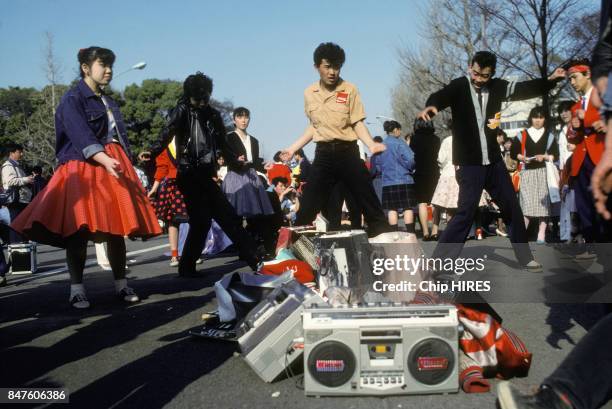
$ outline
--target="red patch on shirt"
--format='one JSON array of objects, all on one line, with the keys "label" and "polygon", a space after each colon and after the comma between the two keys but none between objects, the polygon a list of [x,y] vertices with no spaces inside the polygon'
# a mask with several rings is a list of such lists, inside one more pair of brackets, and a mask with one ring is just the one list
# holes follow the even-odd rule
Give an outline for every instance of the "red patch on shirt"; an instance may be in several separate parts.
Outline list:
[{"label": "red patch on shirt", "polygon": [[344,92],[337,92],[336,99],[336,103],[343,104],[347,104],[348,100],[348,93]]}]

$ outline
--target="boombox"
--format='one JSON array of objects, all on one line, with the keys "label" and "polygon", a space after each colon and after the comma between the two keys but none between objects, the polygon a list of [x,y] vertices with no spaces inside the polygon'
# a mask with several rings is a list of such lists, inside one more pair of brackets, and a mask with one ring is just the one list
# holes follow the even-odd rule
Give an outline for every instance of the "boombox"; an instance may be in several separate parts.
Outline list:
[{"label": "boombox", "polygon": [[322,396],[341,395],[389,395],[446,393],[458,391],[458,331],[459,325],[456,308],[449,305],[426,305],[379,304],[339,308],[313,306],[303,311],[304,340],[304,389],[306,395]]},{"label": "boombox", "polygon": [[31,242],[27,243],[9,244],[8,249],[9,258],[11,265],[11,271],[13,275],[24,274],[31,274],[37,272],[37,243]]},{"label": "boombox", "polygon": [[317,283],[320,291],[323,294],[328,287],[348,287],[352,289],[371,289],[375,277],[371,272],[369,257],[370,253],[370,247],[367,235],[364,230],[350,230],[352,231],[338,232],[321,235],[314,238],[315,253],[318,261]]},{"label": "boombox", "polygon": [[292,279],[276,288],[251,311],[247,315],[237,328],[237,336],[242,356],[251,368],[266,382],[271,382],[277,378],[301,356],[303,351],[300,343],[299,348],[294,347],[295,340],[303,337],[301,314],[304,307],[314,303],[327,305],[317,293]]}]

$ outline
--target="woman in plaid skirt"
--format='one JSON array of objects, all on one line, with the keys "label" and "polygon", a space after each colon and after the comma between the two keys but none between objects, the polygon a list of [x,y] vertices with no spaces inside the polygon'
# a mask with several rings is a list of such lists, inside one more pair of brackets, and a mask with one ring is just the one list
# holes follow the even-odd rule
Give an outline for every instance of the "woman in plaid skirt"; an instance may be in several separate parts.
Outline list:
[{"label": "woman in plaid skirt", "polygon": [[547,219],[551,214],[551,204],[547,182],[546,161],[553,162],[559,155],[558,145],[555,141],[554,135],[547,128],[545,111],[542,107],[536,106],[530,111],[528,122],[531,126],[519,133],[513,142],[511,155],[513,159],[523,162],[523,169],[520,175],[521,181],[520,185],[519,198],[521,208],[525,217],[525,221],[527,228],[532,217],[540,222],[537,239],[537,244],[545,244],[545,235],[547,223]]},{"label": "woman in plaid skirt", "polygon": [[416,196],[413,176],[415,165],[413,150],[401,138],[401,125],[396,121],[387,121],[382,125],[387,135],[384,142],[386,150],[379,154],[380,156],[374,165],[377,167],[376,172],[382,174],[382,207],[388,211],[388,222],[392,228],[398,229],[398,212],[403,209],[406,232],[415,233],[413,209],[416,205]]}]

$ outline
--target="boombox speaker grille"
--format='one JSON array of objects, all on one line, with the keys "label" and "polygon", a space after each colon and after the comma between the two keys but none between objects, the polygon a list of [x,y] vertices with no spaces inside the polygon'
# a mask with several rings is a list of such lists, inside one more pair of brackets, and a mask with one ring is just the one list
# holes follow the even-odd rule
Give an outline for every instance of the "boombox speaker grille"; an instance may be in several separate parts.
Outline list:
[{"label": "boombox speaker grille", "polygon": [[337,387],[343,385],[351,379],[356,369],[356,359],[351,349],[342,343],[335,341],[325,341],[315,347],[309,355],[307,365],[310,373],[314,380],[323,385],[329,387]]},{"label": "boombox speaker grille", "polygon": [[408,367],[411,374],[417,381],[427,385],[435,385],[445,381],[452,373],[454,368],[456,358],[451,347],[445,341],[435,338],[429,338],[420,342],[413,347],[408,357]]}]

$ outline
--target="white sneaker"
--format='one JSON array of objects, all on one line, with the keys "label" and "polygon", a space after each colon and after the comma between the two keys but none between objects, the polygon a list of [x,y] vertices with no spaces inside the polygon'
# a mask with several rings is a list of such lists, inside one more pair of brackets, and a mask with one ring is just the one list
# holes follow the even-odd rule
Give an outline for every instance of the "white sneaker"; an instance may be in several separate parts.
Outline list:
[{"label": "white sneaker", "polygon": [[200,258],[198,258],[195,263],[198,264],[202,264],[203,262],[204,261]]},{"label": "white sneaker", "polygon": [[532,272],[541,272],[543,271],[543,267],[542,264],[541,264],[535,260],[532,260],[523,267],[526,269]]},{"label": "white sneaker", "polygon": [[179,261],[177,257],[172,257],[169,264],[170,267],[178,267],[179,263]]},{"label": "white sneaker", "polygon": [[77,293],[70,299],[70,303],[73,308],[80,309],[86,309],[90,307],[90,304],[88,300],[85,295],[85,294],[81,293]]}]

